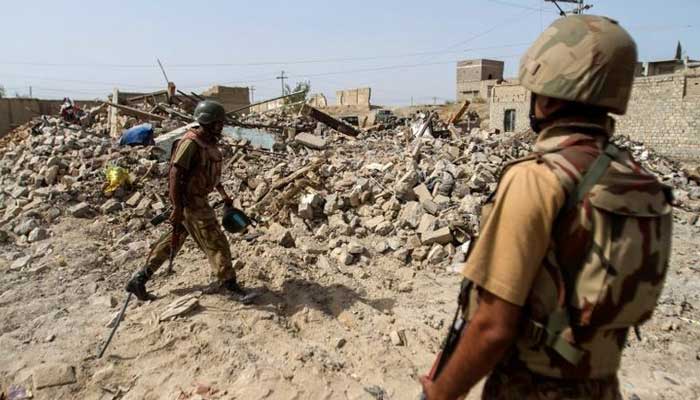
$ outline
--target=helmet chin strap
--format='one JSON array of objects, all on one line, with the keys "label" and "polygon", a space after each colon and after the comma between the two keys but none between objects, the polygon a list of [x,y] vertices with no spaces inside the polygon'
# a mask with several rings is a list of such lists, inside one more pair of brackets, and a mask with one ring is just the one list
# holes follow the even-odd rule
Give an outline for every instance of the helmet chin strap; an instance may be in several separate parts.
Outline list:
[{"label": "helmet chin strap", "polygon": [[536,94],[532,92],[531,97],[529,119],[531,129],[536,133],[540,133],[542,129],[542,125],[546,122],[546,119],[537,118],[535,112]]}]

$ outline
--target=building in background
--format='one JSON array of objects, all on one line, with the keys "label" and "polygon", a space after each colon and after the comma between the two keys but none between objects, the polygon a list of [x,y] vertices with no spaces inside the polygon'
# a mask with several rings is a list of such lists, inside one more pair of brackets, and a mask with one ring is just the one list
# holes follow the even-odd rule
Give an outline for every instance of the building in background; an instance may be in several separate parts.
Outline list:
[{"label": "building in background", "polygon": [[232,87],[216,85],[204,91],[201,95],[207,99],[219,101],[223,105],[226,111],[230,111],[236,109],[246,106],[250,104],[249,89],[248,87]]},{"label": "building in background", "polygon": [[458,61],[456,69],[457,95],[457,101],[462,101],[466,100],[473,101],[478,98],[485,100],[490,99],[492,87],[503,80],[504,66],[504,61],[482,59]]}]

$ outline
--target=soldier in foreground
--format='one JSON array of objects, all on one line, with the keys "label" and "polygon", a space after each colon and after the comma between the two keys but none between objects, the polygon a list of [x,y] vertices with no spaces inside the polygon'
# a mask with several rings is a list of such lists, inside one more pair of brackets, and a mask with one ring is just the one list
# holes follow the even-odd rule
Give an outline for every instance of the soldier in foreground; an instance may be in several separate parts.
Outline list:
[{"label": "soldier in foreground", "polygon": [[178,232],[174,249],[172,248],[174,231],[163,235],[154,246],[145,267],[133,275],[126,287],[126,291],[132,293],[141,301],[153,298],[146,290],[145,285],[155,272],[170,257],[172,249],[175,253],[182,247],[187,236],[191,235],[199,247],[207,256],[210,265],[221,286],[240,299],[244,298],[246,293],[237,283],[236,274],[232,267],[231,255],[228,241],[221,228],[214,211],[208,202],[208,195],[216,188],[225,203],[230,208],[232,201],[220,182],[222,163],[222,155],[217,145],[222,133],[226,115],[223,106],[217,102],[207,100],[199,103],[194,112],[194,116],[199,125],[186,133],[177,145],[171,160],[169,176],[169,192],[173,210],[170,218],[174,228]]},{"label": "soldier in foreground", "polygon": [[629,99],[637,57],[635,41],[616,22],[603,17],[578,15],[559,19],[544,31],[523,57],[519,73],[520,83],[532,92],[531,126],[538,135],[534,153],[505,167],[496,191],[482,212],[481,231],[462,269],[465,279],[460,305],[466,328],[460,328],[452,354],[436,376],[420,378],[428,400],[455,399],[466,394],[479,380],[488,374],[482,399],[621,399],[617,375],[623,350],[631,331],[650,318],[661,291],[669,263],[672,221],[669,191],[622,150],[609,143],[614,125],[608,113],[625,114]]}]

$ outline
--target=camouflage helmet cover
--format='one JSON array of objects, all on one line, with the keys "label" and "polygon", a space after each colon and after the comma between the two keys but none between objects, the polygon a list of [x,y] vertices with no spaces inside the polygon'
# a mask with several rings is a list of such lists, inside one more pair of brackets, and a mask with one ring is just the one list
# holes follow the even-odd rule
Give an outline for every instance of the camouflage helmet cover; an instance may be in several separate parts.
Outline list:
[{"label": "camouflage helmet cover", "polygon": [[604,17],[587,15],[576,15],[561,18],[557,20],[543,32],[522,58],[519,73],[520,83],[535,94],[602,107],[620,115],[625,114],[630,95],[637,61],[637,49],[634,40],[616,21]]},{"label": "camouflage helmet cover", "polygon": [[205,100],[198,103],[194,111],[194,117],[197,122],[201,124],[211,124],[211,123],[224,121],[226,118],[226,113],[224,107],[218,102],[210,100]]}]

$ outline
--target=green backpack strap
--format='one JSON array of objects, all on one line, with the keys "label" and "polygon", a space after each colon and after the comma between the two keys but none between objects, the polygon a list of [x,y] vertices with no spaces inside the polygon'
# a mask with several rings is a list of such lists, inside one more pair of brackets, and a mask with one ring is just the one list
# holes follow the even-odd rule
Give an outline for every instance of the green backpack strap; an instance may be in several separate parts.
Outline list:
[{"label": "green backpack strap", "polygon": [[619,155],[620,151],[614,144],[608,143],[604,149],[603,153],[598,156],[581,180],[572,194],[568,196],[564,211],[570,211],[581,202],[592,188],[600,179],[606,171],[612,160],[616,158]]}]

